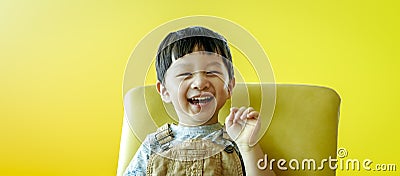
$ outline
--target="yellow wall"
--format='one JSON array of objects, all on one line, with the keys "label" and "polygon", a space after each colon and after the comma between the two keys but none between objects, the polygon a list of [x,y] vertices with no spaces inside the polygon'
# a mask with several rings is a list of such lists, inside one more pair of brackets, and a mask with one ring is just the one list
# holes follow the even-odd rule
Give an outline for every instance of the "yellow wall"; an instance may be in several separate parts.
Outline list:
[{"label": "yellow wall", "polygon": [[[115,175],[117,165],[119,142],[123,113],[122,90],[123,73],[128,59],[134,48],[145,35],[162,23],[181,17],[191,15],[214,15],[231,20],[241,25],[254,35],[267,52],[274,70],[277,82],[318,84],[331,87],[338,91],[342,98],[342,105],[339,132],[339,147],[345,147],[349,153],[349,158],[370,159],[377,163],[396,163],[400,168],[399,119],[399,52],[399,4],[395,1],[268,1],[261,4],[253,1],[234,2],[209,0],[188,2],[166,1],[170,3],[145,1],[150,4],[131,1],[54,1],[48,0],[28,1],[0,0],[0,7],[0,155],[0,175]],[[338,171],[338,175],[398,175],[400,171],[394,172],[362,172]]]}]

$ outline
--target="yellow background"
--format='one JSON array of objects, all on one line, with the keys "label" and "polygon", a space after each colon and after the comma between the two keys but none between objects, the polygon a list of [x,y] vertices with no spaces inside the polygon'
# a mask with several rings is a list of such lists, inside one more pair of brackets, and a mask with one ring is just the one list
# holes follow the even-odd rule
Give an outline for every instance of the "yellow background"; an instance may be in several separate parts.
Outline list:
[{"label": "yellow background", "polygon": [[[254,1],[189,1],[144,2],[126,1],[64,1],[40,0],[36,1],[0,0],[0,7],[0,175],[115,175],[116,171],[123,113],[122,84],[125,65],[134,48],[146,34],[161,24],[180,17],[192,15],[214,15],[234,21],[248,30],[261,44],[269,56],[277,81],[281,83],[302,83],[322,85],[334,88],[342,97],[339,133],[339,147],[345,147],[349,153],[348,158],[370,159],[377,163],[396,163],[400,170],[399,117],[399,62],[399,7],[398,1],[268,1],[261,3]],[[398,175],[400,171],[391,172],[362,172],[338,171],[338,175]]]}]

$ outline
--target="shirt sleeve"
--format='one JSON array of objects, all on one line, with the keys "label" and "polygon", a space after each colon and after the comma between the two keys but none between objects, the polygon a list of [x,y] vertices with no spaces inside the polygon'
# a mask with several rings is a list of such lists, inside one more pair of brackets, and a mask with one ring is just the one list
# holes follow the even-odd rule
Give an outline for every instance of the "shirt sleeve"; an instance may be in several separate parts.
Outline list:
[{"label": "shirt sleeve", "polygon": [[149,140],[147,136],[145,140],[138,149],[128,166],[123,175],[126,176],[145,176],[146,174],[148,160],[149,160],[151,152],[149,144]]}]

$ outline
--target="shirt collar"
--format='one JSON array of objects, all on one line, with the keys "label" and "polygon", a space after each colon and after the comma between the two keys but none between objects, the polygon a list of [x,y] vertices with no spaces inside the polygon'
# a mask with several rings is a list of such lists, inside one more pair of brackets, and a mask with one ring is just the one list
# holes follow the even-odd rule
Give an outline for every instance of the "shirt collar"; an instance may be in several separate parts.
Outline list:
[{"label": "shirt collar", "polygon": [[220,123],[216,123],[214,124],[199,126],[184,126],[177,124],[179,125],[172,124],[171,127],[173,131],[177,131],[185,133],[210,133],[219,130],[223,127]]}]

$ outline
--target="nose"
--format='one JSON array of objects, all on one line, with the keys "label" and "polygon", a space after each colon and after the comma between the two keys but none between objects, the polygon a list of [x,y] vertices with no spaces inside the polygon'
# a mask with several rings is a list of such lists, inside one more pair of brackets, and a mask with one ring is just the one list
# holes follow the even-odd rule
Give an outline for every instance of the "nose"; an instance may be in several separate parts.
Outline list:
[{"label": "nose", "polygon": [[194,89],[198,90],[202,91],[200,90],[205,90],[209,88],[209,81],[207,80],[206,73],[204,72],[198,72],[194,74],[193,75],[193,80],[191,84],[191,88]]}]

